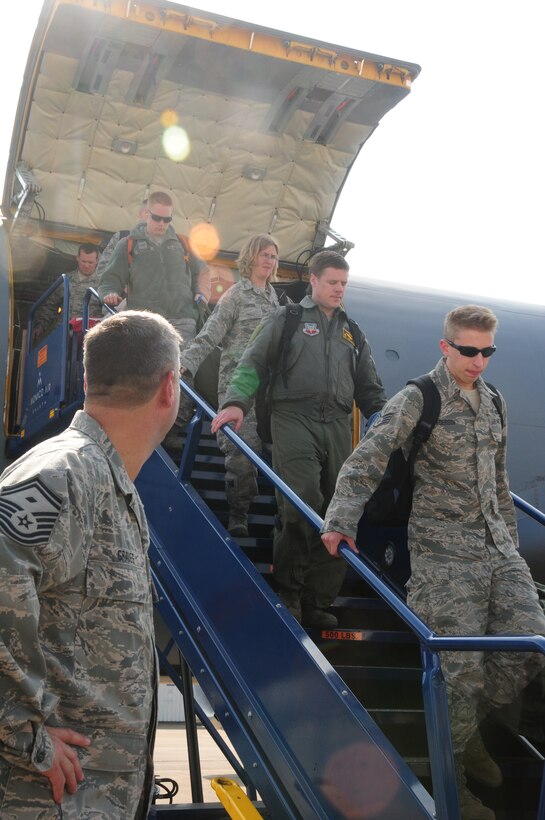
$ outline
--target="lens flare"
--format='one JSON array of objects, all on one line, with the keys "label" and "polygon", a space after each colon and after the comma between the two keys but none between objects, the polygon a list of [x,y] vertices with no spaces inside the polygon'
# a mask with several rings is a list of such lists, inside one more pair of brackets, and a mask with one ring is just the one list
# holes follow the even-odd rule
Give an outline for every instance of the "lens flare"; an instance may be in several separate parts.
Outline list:
[{"label": "lens flare", "polygon": [[220,247],[220,239],[217,230],[211,224],[205,223],[200,223],[192,228],[190,232],[190,244],[195,253],[207,262],[214,259],[218,252]]},{"label": "lens flare", "polygon": [[190,141],[185,129],[174,125],[167,128],[163,133],[162,142],[164,150],[169,159],[180,162],[186,159],[190,152]]},{"label": "lens flare", "polygon": [[178,125],[179,119],[178,115],[176,111],[172,109],[165,109],[161,115],[160,120],[162,127],[166,129],[170,127]]}]

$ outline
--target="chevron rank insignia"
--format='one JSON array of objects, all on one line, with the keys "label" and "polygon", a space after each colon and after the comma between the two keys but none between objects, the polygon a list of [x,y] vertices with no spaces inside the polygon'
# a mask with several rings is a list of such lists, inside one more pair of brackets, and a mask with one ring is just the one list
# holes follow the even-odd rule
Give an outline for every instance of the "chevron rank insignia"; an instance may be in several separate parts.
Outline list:
[{"label": "chevron rank insignia", "polygon": [[16,485],[4,488],[0,494],[0,530],[13,540],[26,546],[31,546],[47,543],[59,514],[63,500],[46,487],[38,476]]}]

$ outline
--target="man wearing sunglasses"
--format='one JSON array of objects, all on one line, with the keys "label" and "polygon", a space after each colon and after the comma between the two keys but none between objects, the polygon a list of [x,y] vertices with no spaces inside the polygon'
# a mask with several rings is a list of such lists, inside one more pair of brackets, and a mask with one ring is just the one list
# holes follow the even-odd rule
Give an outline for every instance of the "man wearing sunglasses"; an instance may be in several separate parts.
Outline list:
[{"label": "man wearing sunglasses", "polygon": [[[436,634],[465,635],[545,634],[545,619],[528,566],[518,553],[516,518],[506,471],[506,406],[499,395],[501,414],[494,404],[494,393],[481,378],[495,351],[494,338],[498,323],[494,314],[486,308],[469,304],[447,313],[440,348],[443,356],[430,375],[440,394],[441,411],[428,440],[422,444],[415,459],[413,502],[408,532],[412,574],[407,585],[407,603]],[[444,652],[440,659],[446,681],[462,820],[492,820],[496,815],[468,790],[464,771],[487,786],[500,786],[502,772],[486,750],[477,726],[491,709],[511,703],[543,666],[542,654]],[[423,394],[417,386],[410,383],[384,406],[378,419],[342,467],[334,495],[325,517],[322,538],[330,554],[336,555],[341,539],[356,549],[354,540],[364,506],[381,481],[391,453],[400,447],[406,452],[410,448],[413,432],[423,411]]]},{"label": "man wearing sunglasses", "polygon": [[[107,266],[102,272],[98,291],[105,304],[117,307],[127,292],[127,309],[152,311],[168,319],[183,338],[181,352],[196,335],[197,303],[201,298],[207,300],[210,293],[210,277],[207,265],[181,242],[171,223],[173,219],[173,202],[169,194],[158,190],[149,196],[144,214],[144,221],[136,225],[127,236],[118,242]],[[180,431],[192,415],[192,403],[184,393],[180,401],[180,408],[176,423],[168,439],[176,447]]]}]

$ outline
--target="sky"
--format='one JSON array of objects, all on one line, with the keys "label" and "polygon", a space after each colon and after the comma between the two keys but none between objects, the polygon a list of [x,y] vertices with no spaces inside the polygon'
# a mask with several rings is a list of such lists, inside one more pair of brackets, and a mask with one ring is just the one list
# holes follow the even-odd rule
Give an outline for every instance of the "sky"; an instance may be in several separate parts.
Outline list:
[{"label": "sky", "polygon": [[[336,44],[419,64],[423,70],[412,86],[411,94],[386,116],[362,150],[346,182],[331,223],[334,230],[357,245],[348,255],[352,277],[362,276],[478,296],[545,304],[545,282],[543,257],[545,166],[541,83],[545,82],[542,54],[542,17],[540,0],[456,0],[391,0],[387,2],[342,0],[326,3],[321,0],[275,0],[274,4],[240,0],[194,0],[192,6]],[[3,179],[13,120],[28,50],[42,3],[38,0],[20,0],[18,4],[3,2],[0,12],[0,63],[3,111],[0,123],[0,175]]]}]

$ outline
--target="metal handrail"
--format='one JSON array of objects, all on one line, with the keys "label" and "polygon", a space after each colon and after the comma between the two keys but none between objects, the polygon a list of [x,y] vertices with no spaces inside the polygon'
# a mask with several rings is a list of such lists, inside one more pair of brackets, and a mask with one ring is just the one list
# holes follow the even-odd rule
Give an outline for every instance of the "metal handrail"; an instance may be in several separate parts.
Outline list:
[{"label": "metal handrail", "polygon": [[55,290],[62,284],[63,288],[62,338],[61,369],[61,377],[59,395],[61,405],[66,399],[67,378],[66,378],[68,347],[69,325],[69,312],[65,309],[69,305],[70,293],[70,282],[68,274],[61,274],[37,300],[32,306],[29,312],[27,323],[26,356],[30,355],[33,341],[33,335],[32,331],[35,313],[38,309]]},{"label": "metal handrail", "polygon": [[545,514],[541,511],[511,491],[511,496],[516,507],[520,509],[539,523],[545,526]]},{"label": "metal handrail", "polygon": [[[365,561],[343,541],[339,546],[339,556],[347,562],[395,612],[415,634],[420,643],[424,671],[422,685],[432,778],[437,817],[447,820],[458,820],[459,809],[445,684],[440,665],[439,651],[477,651],[539,652],[545,655],[545,636],[437,636],[388,585],[384,583]],[[324,520],[292,490],[227,424],[221,430],[297,509],[316,530],[320,531]],[[191,387],[181,379],[180,387],[196,404],[197,410],[194,423],[189,425],[184,449],[186,456],[181,465],[179,475],[184,480],[189,478],[196,445],[195,437],[200,437],[203,413],[213,419],[217,412]],[[545,514],[511,492],[515,505],[545,526]],[[544,772],[537,820],[545,820],[545,776]]]}]

